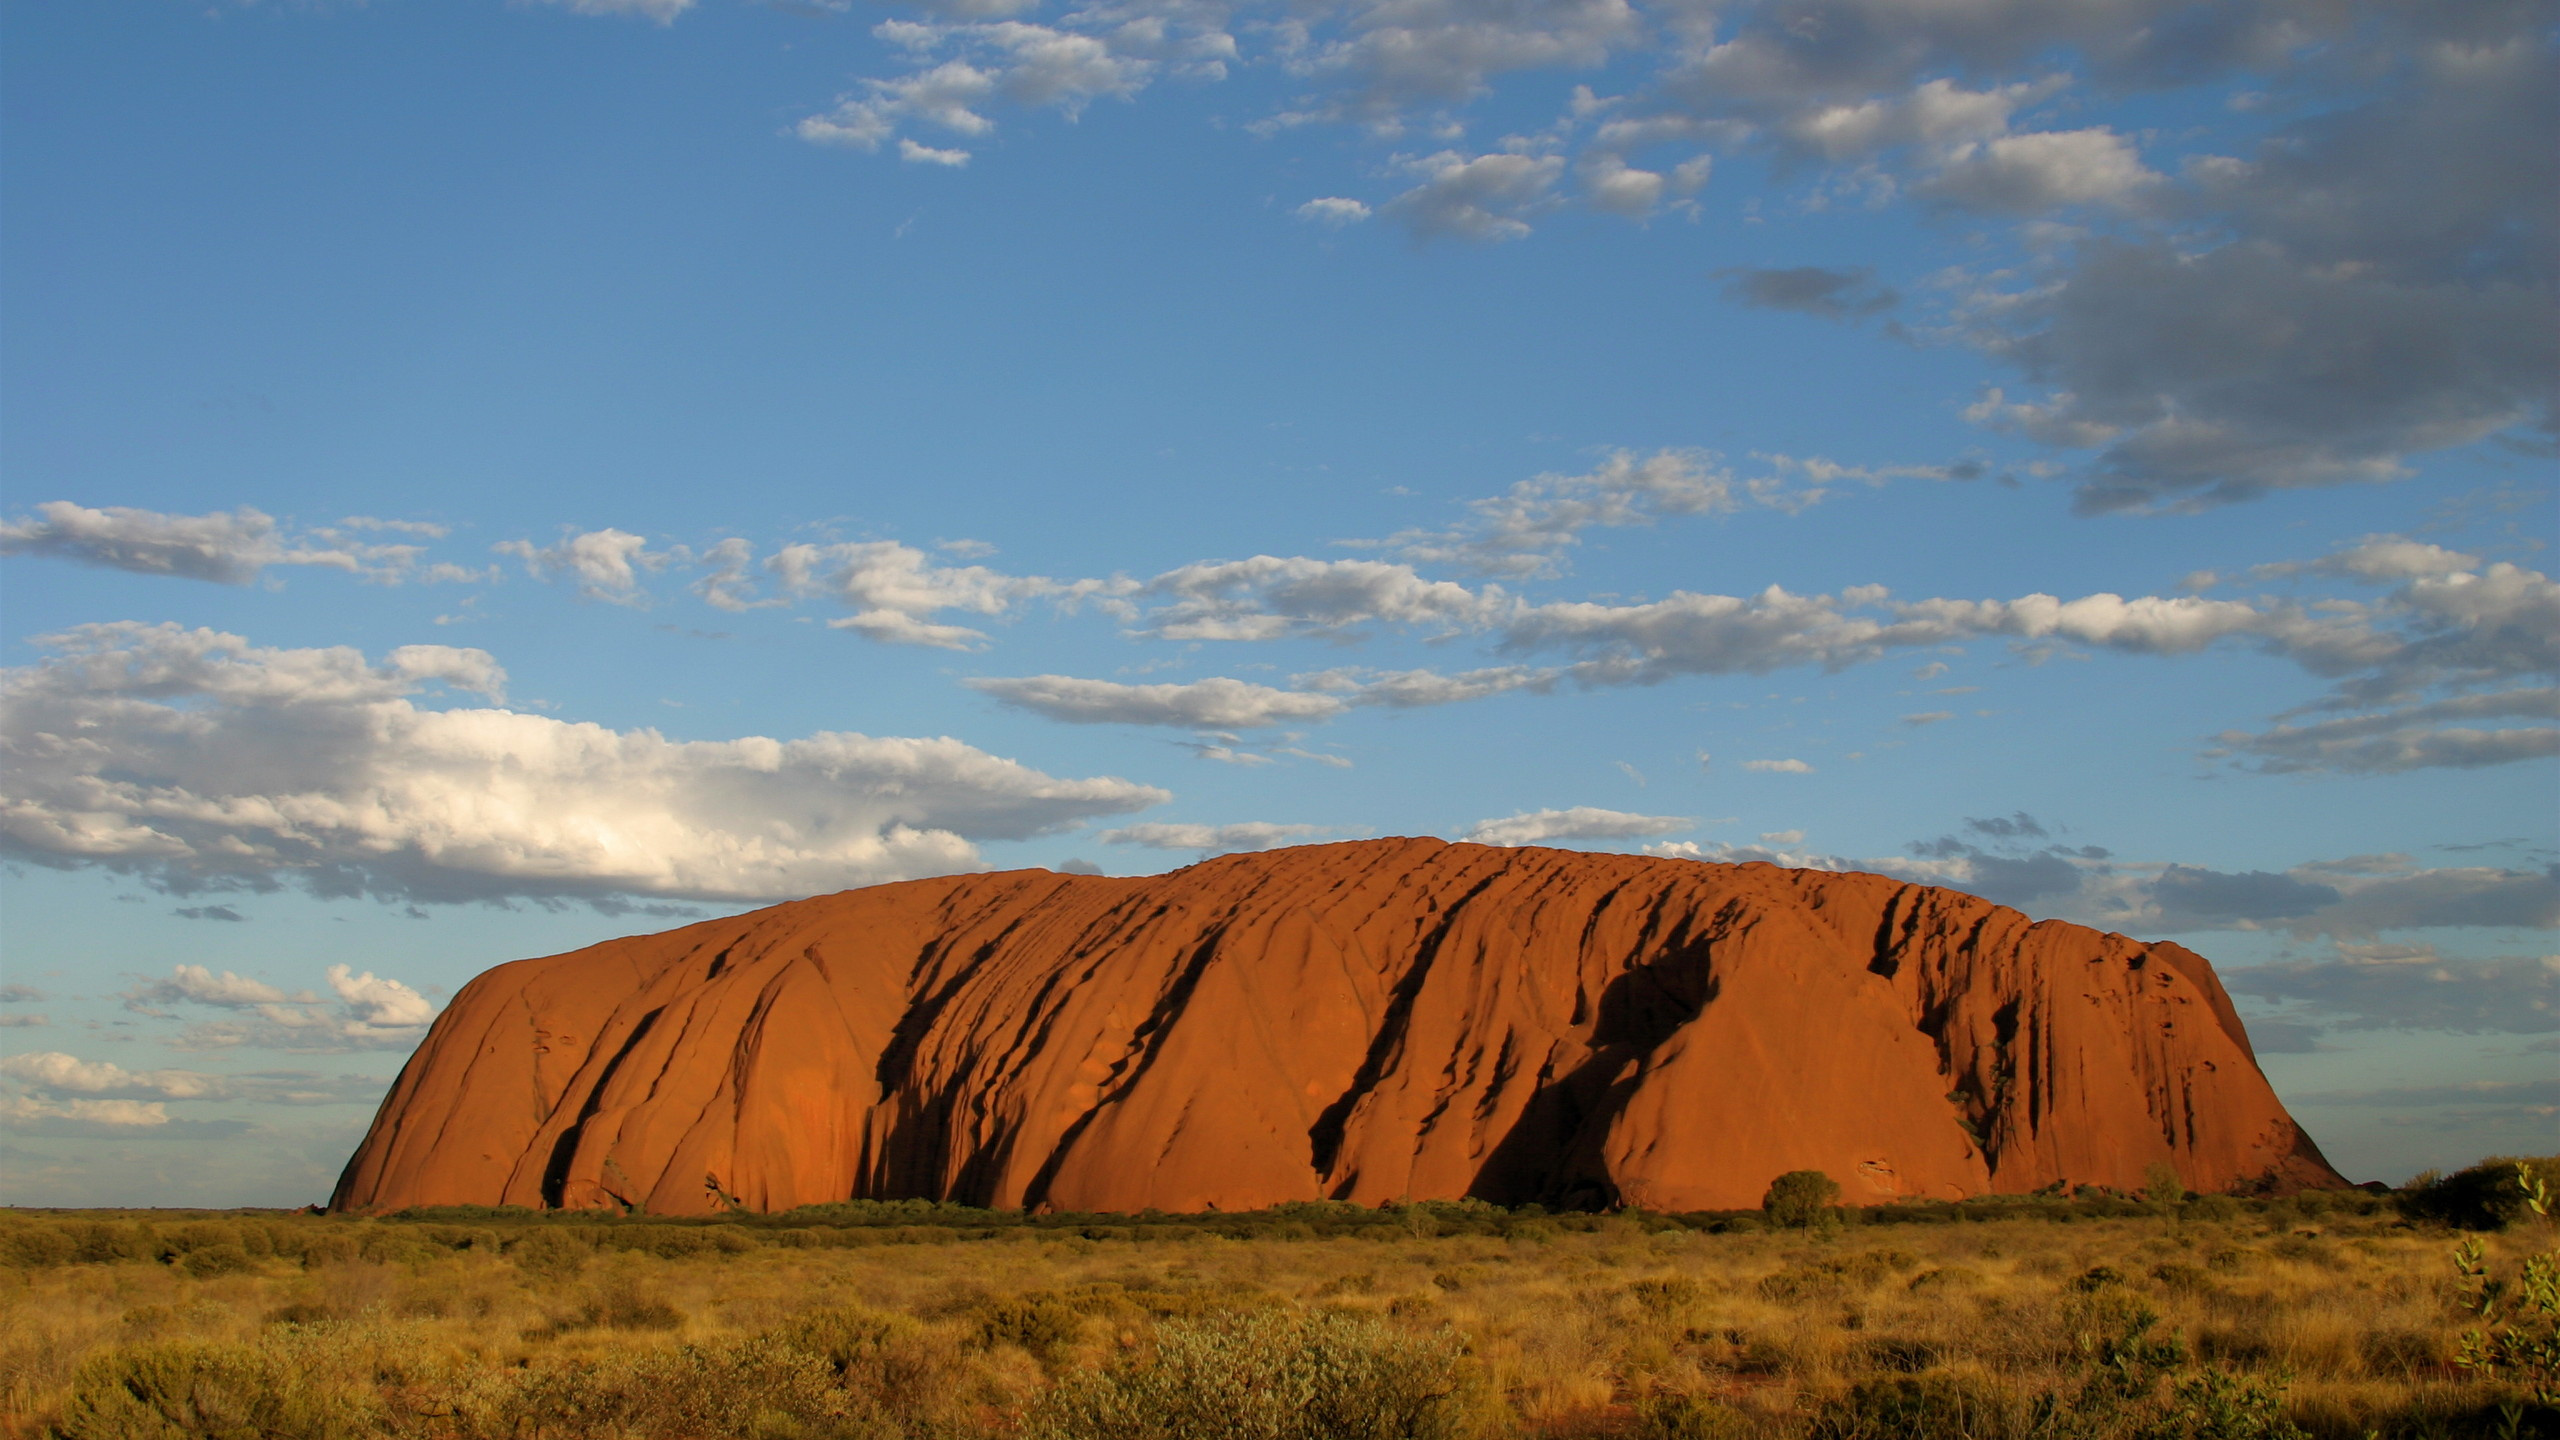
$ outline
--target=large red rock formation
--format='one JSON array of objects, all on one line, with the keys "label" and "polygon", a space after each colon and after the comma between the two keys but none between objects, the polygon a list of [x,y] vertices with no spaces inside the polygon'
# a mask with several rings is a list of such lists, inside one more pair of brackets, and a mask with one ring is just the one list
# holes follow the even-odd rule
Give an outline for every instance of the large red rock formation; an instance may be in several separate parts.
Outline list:
[{"label": "large red rock formation", "polygon": [[2198,1191],[2343,1185],[2272,1094],[2211,966],[2189,950],[2027,917],[1965,894],[1870,876],[1395,838],[1226,857],[1158,877],[1106,878],[1021,870],[874,886],[495,968],[466,985],[405,1069],[341,1180],[333,1205],[366,1210],[453,1202],[705,1212],[879,1196],[1102,1211],[1244,1209],[1297,1200],[1457,1197],[1687,1209],[1752,1207],[1778,1173],[1820,1168],[1857,1202],[2031,1191],[2058,1181],[2136,1188],[2162,1162]]}]

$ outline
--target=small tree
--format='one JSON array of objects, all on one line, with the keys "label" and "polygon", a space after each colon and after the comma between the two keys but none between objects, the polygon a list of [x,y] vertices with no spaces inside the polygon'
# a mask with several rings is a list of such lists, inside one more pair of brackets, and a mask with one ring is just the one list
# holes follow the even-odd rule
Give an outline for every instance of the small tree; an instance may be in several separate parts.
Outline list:
[{"label": "small tree", "polygon": [[1787,1228],[1810,1228],[1830,1218],[1830,1209],[1838,1202],[1841,1186],[1824,1172],[1817,1170],[1798,1170],[1779,1175],[1771,1184],[1764,1198],[1762,1208],[1773,1224]]},{"label": "small tree", "polygon": [[2144,1194],[2154,1207],[2164,1212],[2175,1207],[2188,1198],[2188,1193],[2176,1169],[2167,1163],[2155,1161],[2146,1167]]}]

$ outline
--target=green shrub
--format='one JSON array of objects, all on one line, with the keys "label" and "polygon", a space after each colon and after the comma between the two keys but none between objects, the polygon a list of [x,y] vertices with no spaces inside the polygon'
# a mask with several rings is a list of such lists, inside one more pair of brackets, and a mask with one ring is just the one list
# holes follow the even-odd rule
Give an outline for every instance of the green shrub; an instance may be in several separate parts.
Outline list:
[{"label": "green shrub", "polygon": [[2283,1386],[2225,1370],[2208,1368],[2176,1383],[2162,1412],[2138,1432],[2139,1440],[2310,1440],[2309,1435],[2282,1415]]},{"label": "green shrub", "polygon": [[2177,1207],[2177,1215],[2183,1220],[2194,1222],[2227,1222],[2237,1219],[2243,1212],[2243,1205],[2231,1196],[2214,1194],[2193,1196]]},{"label": "green shrub", "polygon": [[622,1437],[626,1440],[702,1440],[706,1437],[756,1437],[760,1440],[800,1440],[896,1432],[866,1422],[858,1401],[833,1387],[820,1359],[768,1337],[730,1343],[615,1352],[599,1358],[502,1373],[465,1398],[451,1418],[454,1433],[469,1440],[503,1440],[503,1436]]},{"label": "green shrub", "polygon": [[1968,1376],[1941,1374],[1865,1381],[1819,1409],[1808,1433],[1812,1440],[2005,1440],[2028,1430],[2028,1409],[2012,1392],[1992,1381]]},{"label": "green shrub", "polygon": [[150,1228],[144,1225],[91,1222],[68,1227],[76,1246],[75,1260],[80,1263],[109,1263],[157,1259],[159,1251],[158,1240]]},{"label": "green shrub", "polygon": [[242,1244],[223,1242],[188,1251],[177,1258],[177,1265],[191,1276],[201,1279],[251,1270],[255,1267],[254,1259]]},{"label": "green shrub", "polygon": [[2548,1183],[2560,1178],[2560,1155],[2534,1158],[2495,1157],[2444,1177],[2430,1171],[2414,1178],[2396,1197],[2401,1213],[2409,1219],[2443,1224],[2458,1229],[2487,1231],[2501,1229],[2528,1215],[2525,1177],[2520,1172],[2521,1166]]},{"label": "green shrub", "polygon": [[818,1359],[833,1383],[851,1397],[858,1410],[902,1424],[916,1433],[938,1433],[951,1427],[935,1423],[959,1407],[967,1379],[952,1346],[908,1316],[853,1307],[828,1307],[803,1313],[772,1333],[773,1340]]},{"label": "green shrub", "polygon": [[57,1431],[63,1440],[329,1440],[375,1433],[372,1398],[300,1363],[291,1352],[264,1346],[169,1342],[108,1351],[83,1364],[75,1374],[71,1397]]},{"label": "green shrub", "polygon": [[1034,1405],[1024,1424],[1025,1440],[1433,1440],[1455,1433],[1461,1357],[1448,1337],[1399,1331],[1371,1318],[1338,1314],[1303,1315],[1268,1309],[1166,1323],[1149,1352],[1123,1358],[1104,1370],[1064,1380]]},{"label": "green shrub", "polygon": [[1762,1208],[1771,1223],[1787,1228],[1809,1228],[1837,1217],[1833,1210],[1841,1193],[1840,1184],[1818,1169],[1786,1172],[1774,1179],[1764,1197]]},{"label": "green shrub", "polygon": [[1709,1398],[1687,1394],[1640,1399],[1635,1405],[1635,1440],[1746,1440],[1755,1433],[1755,1428],[1743,1413]]},{"label": "green shrub", "polygon": [[543,1228],[519,1235],[503,1249],[504,1254],[523,1274],[545,1280],[558,1280],[574,1276],[582,1270],[595,1251],[591,1238],[563,1228]]},{"label": "green shrub", "polygon": [[981,1346],[1013,1344],[1044,1361],[1054,1360],[1059,1353],[1082,1337],[1084,1317],[1065,1303],[1042,1297],[1019,1297],[991,1302],[977,1309],[974,1337]]},{"label": "green shrub", "polygon": [[1852,1255],[1796,1264],[1764,1278],[1758,1287],[1763,1297],[1782,1302],[1799,1302],[1842,1295],[1851,1291],[1869,1289],[1898,1272],[1915,1267],[1916,1258],[1904,1251],[1874,1250]]},{"label": "green shrub", "polygon": [[583,1306],[577,1323],[564,1328],[597,1328],[645,1331],[669,1331],[681,1328],[687,1319],[684,1313],[662,1296],[646,1290],[627,1280],[619,1280],[602,1288]]},{"label": "green shrub", "polygon": [[40,1268],[69,1264],[78,1258],[79,1246],[71,1234],[54,1225],[35,1223],[11,1225],[0,1233],[0,1263],[23,1268]]}]

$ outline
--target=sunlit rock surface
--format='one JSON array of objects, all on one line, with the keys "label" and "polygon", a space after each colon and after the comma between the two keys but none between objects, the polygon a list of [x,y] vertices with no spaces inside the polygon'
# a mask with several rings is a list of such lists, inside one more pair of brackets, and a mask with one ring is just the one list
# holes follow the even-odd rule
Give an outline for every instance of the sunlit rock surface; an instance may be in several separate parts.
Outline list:
[{"label": "sunlit rock surface", "polygon": [[495,968],[466,985],[402,1073],[332,1201],[355,1210],[466,1203],[704,1212],[876,1197],[1099,1211],[1249,1209],[1294,1200],[1456,1197],[1679,1210],[1752,1207],[1782,1171],[1826,1170],[1854,1203],[2035,1190],[2058,1181],[2134,1189],[2163,1161],[2200,1192],[2343,1185],[2271,1092],[2210,964],[2190,950],[2027,917],[1973,896],[1866,875],[1390,838],[1225,857],[1159,877],[1113,878],[1018,870],[876,886]]}]

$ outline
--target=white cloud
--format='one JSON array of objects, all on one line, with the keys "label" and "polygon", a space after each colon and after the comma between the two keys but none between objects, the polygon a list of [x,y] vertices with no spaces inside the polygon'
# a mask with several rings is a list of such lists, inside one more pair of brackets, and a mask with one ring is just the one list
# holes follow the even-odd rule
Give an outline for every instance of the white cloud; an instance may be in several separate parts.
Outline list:
[{"label": "white cloud", "polygon": [[795,597],[827,596],[856,612],[827,622],[831,628],[848,629],[883,642],[961,649],[976,648],[987,639],[982,631],[928,618],[947,611],[999,617],[1021,600],[1045,596],[1068,604],[1087,597],[1124,594],[1135,587],[1124,582],[1083,581],[1061,582],[1035,576],[1011,576],[981,565],[943,565],[922,550],[893,541],[786,545],[765,563],[785,593]]},{"label": "white cloud", "polygon": [[1649,526],[1668,519],[1733,513],[1749,507],[1796,512],[1822,501],[1845,482],[1875,488],[1901,478],[1951,479],[1975,473],[1971,467],[1939,466],[1850,467],[1818,457],[1754,454],[1767,470],[1757,476],[1741,477],[1712,451],[1667,448],[1644,457],[1625,450],[1611,451],[1594,470],[1579,474],[1545,473],[1515,484],[1502,494],[1469,502],[1467,520],[1449,529],[1409,529],[1379,541],[1344,542],[1366,548],[1386,549],[1413,563],[1453,565],[1484,574],[1523,579],[1560,574],[1563,556],[1586,529]]},{"label": "white cloud", "polygon": [[[2275,489],[2390,481],[2412,473],[2406,459],[2525,426],[2549,427],[2560,371],[2549,258],[2557,245],[2550,160],[2513,137],[2547,132],[2560,118],[2546,35],[2516,11],[2456,44],[2417,40],[2385,24],[2364,42],[2375,80],[2274,131],[2249,157],[2196,157],[2154,201],[2181,227],[2089,238],[2014,283],[1985,286],[1974,340],[2052,388],[2030,432],[2055,444],[2105,447],[2089,465],[2078,496],[2083,510],[2192,510],[2249,499]],[[2396,24],[2424,25],[2425,7],[2395,16]]]},{"label": "white cloud", "polygon": [[268,1004],[317,1004],[317,996],[307,991],[295,993],[226,970],[217,977],[208,967],[181,963],[174,966],[171,974],[128,993],[128,1002],[146,1004],[189,1003],[228,1008],[248,1008]]},{"label": "white cloud", "polygon": [[1329,718],[1344,711],[1347,702],[1329,695],[1283,690],[1224,677],[1181,683],[1131,684],[1058,675],[970,679],[964,683],[1005,703],[1065,722],[1156,725],[1215,730],[1242,730]]},{"label": "white cloud", "polygon": [[1798,830],[1783,830],[1763,833],[1758,837],[1763,843],[1781,846],[1799,844],[1805,837],[1805,832]]},{"label": "white cloud", "polygon": [[2164,177],[2144,165],[2131,141],[2102,126],[2083,130],[2006,135],[1958,148],[1939,172],[1917,188],[1918,194],[1979,210],[2031,216],[2064,206],[2098,203],[2125,205],[2161,183]]},{"label": "white cloud", "polygon": [[1899,718],[1902,724],[1913,727],[1923,727],[1945,721],[1953,718],[1953,712],[1941,710],[1906,714]]},{"label": "white cloud", "polygon": [[555,545],[538,548],[523,540],[502,542],[492,547],[492,552],[521,559],[528,572],[538,578],[570,578],[584,596],[617,604],[636,605],[647,603],[640,586],[640,572],[662,570],[673,558],[670,553],[648,551],[645,537],[615,528],[568,535]]},{"label": "white cloud", "polygon": [[733,613],[789,603],[784,599],[758,599],[749,575],[754,565],[755,545],[744,539],[730,536],[688,557],[706,571],[691,587],[696,595],[714,608]]},{"label": "white cloud", "polygon": [[2560,689],[2536,687],[2467,695],[2301,725],[2277,725],[2263,732],[2225,731],[2218,738],[2224,747],[2208,754],[2240,758],[2248,768],[2277,773],[2312,771],[2358,774],[2390,773],[2432,767],[2474,768],[2560,754],[2560,727],[2514,726],[2488,729],[2442,722],[2511,717],[2560,718]]},{"label": "white cloud", "polygon": [[1376,543],[1414,562],[1458,565],[1483,573],[1526,578],[1556,573],[1559,551],[1578,542],[1579,532],[1588,528],[1649,525],[1662,518],[1728,513],[1741,507],[1735,478],[1711,451],[1667,449],[1642,457],[1625,450],[1611,451],[1594,470],[1580,474],[1545,473],[1515,484],[1501,495],[1470,502],[1467,522],[1449,530],[1407,530]]},{"label": "white cloud", "polygon": [[[106,1061],[89,1061],[61,1052],[33,1052],[0,1058],[0,1075],[45,1099],[104,1099],[146,1104],[165,1119],[165,1103],[240,1100],[291,1105],[366,1103],[378,1099],[389,1083],[384,1077],[322,1073],[300,1070],[269,1070],[232,1075],[176,1069],[133,1071]],[[61,1118],[100,1118],[57,1109]],[[418,1038],[414,1030],[407,1035],[404,1046]]]},{"label": "white cloud", "polygon": [[1563,809],[1546,809],[1481,821],[1467,831],[1462,839],[1490,845],[1511,846],[1534,844],[1557,839],[1620,839],[1659,835],[1692,827],[1697,822],[1691,817],[1653,816],[1586,806]]},{"label": "white cloud", "polygon": [[1148,593],[1171,597],[1171,603],[1146,613],[1141,628],[1162,638],[1180,640],[1266,640],[1301,634],[1337,634],[1370,621],[1460,629],[1477,625],[1506,608],[1507,599],[1497,587],[1475,592],[1453,582],[1424,580],[1408,565],[1365,560],[1333,561],[1260,555],[1241,561],[1196,563],[1163,573],[1146,583]]},{"label": "white cloud", "polygon": [[69,1121],[92,1126],[139,1129],[169,1125],[170,1119],[163,1103],[119,1099],[109,1100],[79,1099],[52,1101],[21,1095],[0,1096],[0,1120],[16,1125],[47,1121]]},{"label": "white cloud", "polygon": [[[420,552],[416,546],[349,543],[324,530],[310,537],[288,537],[273,518],[250,507],[201,515],[180,515],[119,506],[92,509],[64,500],[38,504],[35,517],[0,523],[0,555],[42,555],[141,574],[160,575],[238,585],[255,582],[266,567],[311,565],[387,581],[410,572]],[[350,521],[352,529],[406,528],[405,522]]]},{"label": "white cloud", "polygon": [[1372,212],[1369,206],[1359,200],[1342,197],[1320,197],[1301,204],[1292,212],[1300,219],[1322,224],[1332,228],[1340,228],[1369,219]]},{"label": "white cloud", "polygon": [[177,1100],[210,1098],[225,1093],[222,1077],[182,1070],[129,1071],[110,1062],[84,1061],[62,1052],[33,1052],[0,1058],[0,1076],[53,1093],[95,1096],[110,1095]]},{"label": "white cloud", "polygon": [[1642,17],[1626,0],[1533,0],[1497,7],[1446,0],[1366,0],[1343,11],[1346,35],[1296,52],[1291,68],[1305,77],[1344,76],[1353,90],[1338,112],[1381,123],[1411,104],[1453,105],[1482,94],[1490,77],[1507,72],[1555,67],[1586,67],[1601,64],[1615,46],[1641,37]]},{"label": "white cloud", "polygon": [[964,168],[972,157],[969,151],[962,149],[929,147],[903,137],[899,143],[900,157],[907,162],[929,164],[952,168]]},{"label": "white cloud", "polygon": [[1745,762],[1743,768],[1747,771],[1758,773],[1806,774],[1815,773],[1815,767],[1804,761],[1793,758],[1759,759]]},{"label": "white cloud", "polygon": [[1502,152],[1472,156],[1446,150],[1427,156],[1398,158],[1397,170],[1422,182],[1385,203],[1381,211],[1424,237],[1448,237],[1485,242],[1522,239],[1531,233],[1526,219],[1554,206],[1553,192],[1566,164],[1559,156]]},{"label": "white cloud", "polygon": [[205,967],[180,963],[167,976],[137,985],[123,994],[127,1009],[162,1016],[167,1006],[188,1005],[238,1012],[239,1019],[198,1023],[179,1042],[200,1049],[246,1044],[267,1048],[318,1052],[376,1048],[405,1049],[421,1036],[438,1008],[406,983],[340,964],[329,965],[324,978],[335,999],[325,999],[309,991],[292,992],[227,971],[216,977]]},{"label": "white cloud", "polygon": [[975,840],[1025,838],[1164,801],[1166,792],[1117,779],[1061,780],[950,739],[878,738],[848,733],[690,742],[492,708],[425,711],[410,700],[427,676],[499,678],[485,653],[409,646],[376,668],[355,651],[266,649],[208,630],[129,623],[85,627],[45,641],[54,653],[37,666],[8,671],[0,695],[0,752],[8,761],[0,806],[0,844],[22,862],[135,871],[172,890],[300,883],[322,894],[378,893],[444,900],[628,894],[726,900],[772,899],[976,866]]},{"label": "white cloud", "polygon": [[[897,46],[920,68],[905,76],[863,79],[860,91],[840,97],[834,110],[799,121],[796,132],[807,141],[873,151],[912,121],[973,138],[992,134],[997,124],[985,111],[996,102],[1056,110],[1071,120],[1097,98],[1132,98],[1168,67],[1188,76],[1213,79],[1236,52],[1233,38],[1204,14],[1119,15],[1122,22],[1096,34],[1074,27],[1112,19],[1107,7],[1067,17],[1067,26],[1051,26],[1001,18],[942,24],[890,19],[873,32]],[[963,0],[940,8],[949,14],[995,16],[1032,8],[1019,0]],[[957,165],[966,152],[934,149],[902,139],[900,153],[908,160]]]},{"label": "white cloud", "polygon": [[1336,832],[1327,826],[1262,822],[1240,822],[1223,825],[1165,822],[1150,822],[1104,831],[1098,837],[1103,843],[1216,854],[1265,851]]},{"label": "white cloud", "polygon": [[[1249,39],[1311,90],[1254,129],[1346,121],[1448,147],[1394,161],[1410,188],[1377,208],[1426,235],[1515,240],[1556,204],[1568,172],[1592,206],[1641,220],[1705,181],[1704,153],[1667,167],[1637,154],[1646,146],[1760,146],[1802,179],[1800,203],[1886,205],[1907,194],[2016,222],[1979,238],[1999,251],[1951,321],[1902,332],[1970,343],[2017,366],[2039,392],[1977,405],[1974,418],[2062,448],[2097,450],[2079,485],[2085,509],[2188,509],[2240,500],[2278,488],[2387,481],[2412,473],[2408,457],[2550,423],[2560,364],[2554,319],[2554,172],[2542,147],[2513,143],[2557,125],[2548,30],[2531,6],[2335,6],[2292,0],[2236,0],[2203,19],[2193,0],[1969,0],[1962,5],[1850,0],[1815,11],[1773,0],[1641,12],[1625,0],[1371,0],[1261,14],[1199,0],[1119,0],[1038,24],[887,21],[876,31],[909,57],[912,73],[872,80],[800,129],[810,140],[876,149],[910,123],[984,135],[995,103],[1076,107],[1102,95],[1131,96],[1162,74],[1221,76]],[[2234,80],[2305,101],[2245,154],[2193,154],[2194,137],[2096,124],[2056,130],[2038,124],[2149,91],[2214,89]],[[1549,129],[1464,148],[1462,106],[1501,74],[1609,64],[1624,93],[1577,95]],[[1328,223],[1364,214],[1366,202],[1329,196],[1295,212]],[[943,0],[939,15],[993,15],[1023,7],[1019,0]],[[2077,210],[2089,228],[2066,231],[2049,217]]]}]

